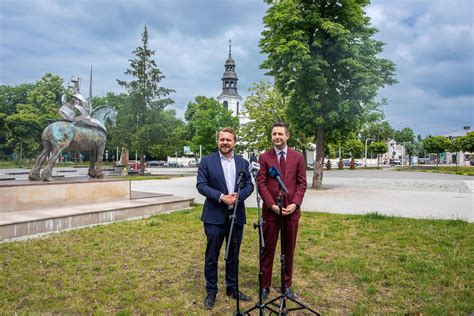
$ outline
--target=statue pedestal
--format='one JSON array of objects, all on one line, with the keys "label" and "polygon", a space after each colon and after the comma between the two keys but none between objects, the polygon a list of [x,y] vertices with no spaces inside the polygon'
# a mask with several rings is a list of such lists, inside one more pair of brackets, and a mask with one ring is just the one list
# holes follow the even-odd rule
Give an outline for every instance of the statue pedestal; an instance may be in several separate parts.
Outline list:
[{"label": "statue pedestal", "polygon": [[12,212],[51,207],[66,207],[71,205],[99,203],[126,199],[130,199],[130,181],[126,180],[111,180],[107,179],[97,180],[82,179],[78,180],[71,180],[70,178],[48,182],[14,181],[7,183],[2,183],[0,189],[0,203],[2,212]]},{"label": "statue pedestal", "polygon": [[131,180],[107,179],[96,180],[84,179],[65,178],[51,182],[34,182],[25,180],[7,181],[0,183],[0,240],[15,238],[24,236],[40,234],[86,226],[106,223],[133,218],[140,218],[159,213],[189,208],[193,199],[180,197],[167,194],[158,194],[139,192],[131,192]]}]

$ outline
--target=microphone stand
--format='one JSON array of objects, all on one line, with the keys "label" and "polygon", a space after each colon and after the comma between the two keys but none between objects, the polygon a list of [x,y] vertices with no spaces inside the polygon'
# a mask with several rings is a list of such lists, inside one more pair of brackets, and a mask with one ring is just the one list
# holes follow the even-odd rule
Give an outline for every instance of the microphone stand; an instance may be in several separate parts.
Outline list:
[{"label": "microphone stand", "polygon": [[[236,287],[235,292],[236,290],[236,304],[237,310],[232,314],[235,316],[241,316],[245,315],[240,311],[239,287],[238,275],[239,271],[239,264],[238,245],[238,241],[237,237],[233,232],[233,228],[234,228],[237,209],[238,203],[239,201],[237,200],[234,205],[233,215],[230,215],[231,221],[231,225],[227,241],[228,240],[224,259],[227,261],[228,259],[230,244],[231,239],[232,241],[234,252],[234,258],[236,262]],[[240,181],[237,185],[237,198],[240,194],[240,190],[243,185],[243,179],[240,179]]]},{"label": "microphone stand", "polygon": [[[279,315],[287,315],[289,312],[299,310],[307,310],[312,313],[319,316],[319,313],[306,306],[294,299],[288,296],[285,291],[285,279],[284,281],[285,273],[285,226],[283,223],[284,218],[282,213],[283,205],[283,189],[280,183],[279,186],[278,205],[279,209],[280,231],[280,242],[281,250],[280,248],[281,276],[281,294],[277,297],[266,303],[265,306],[266,308]],[[287,308],[286,303],[288,299],[298,305],[297,307]],[[271,308],[267,305],[271,305],[275,307],[278,307],[278,311]],[[280,300],[279,304],[275,303]]]},{"label": "microphone stand", "polygon": [[[256,193],[257,206],[258,216],[258,224],[254,223],[254,229],[258,228],[259,242],[259,273],[258,277],[259,285],[259,299],[255,306],[245,311],[244,314],[249,315],[254,310],[258,309],[259,313],[261,316],[265,314],[265,309],[266,307],[263,301],[263,274],[262,259],[262,255],[265,244],[263,234],[263,226],[264,222],[261,215],[260,204],[261,199],[257,188]],[[255,182],[256,184],[256,178],[254,173],[252,173]],[[267,309],[271,311],[271,309],[267,307]]]}]

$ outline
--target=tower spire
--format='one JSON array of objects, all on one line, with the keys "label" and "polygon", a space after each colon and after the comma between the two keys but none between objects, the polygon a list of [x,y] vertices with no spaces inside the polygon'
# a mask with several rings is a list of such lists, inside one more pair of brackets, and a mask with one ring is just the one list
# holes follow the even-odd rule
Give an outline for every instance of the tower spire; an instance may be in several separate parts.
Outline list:
[{"label": "tower spire", "polygon": [[225,62],[224,69],[225,67],[224,73],[222,77],[222,90],[221,94],[217,97],[218,101],[223,105],[223,107],[231,111],[234,116],[238,116],[241,108],[239,108],[242,97],[238,94],[237,89],[237,85],[238,79],[237,75],[235,71],[236,64],[231,55],[231,49],[232,41],[233,40],[229,39],[229,44],[228,57]]}]

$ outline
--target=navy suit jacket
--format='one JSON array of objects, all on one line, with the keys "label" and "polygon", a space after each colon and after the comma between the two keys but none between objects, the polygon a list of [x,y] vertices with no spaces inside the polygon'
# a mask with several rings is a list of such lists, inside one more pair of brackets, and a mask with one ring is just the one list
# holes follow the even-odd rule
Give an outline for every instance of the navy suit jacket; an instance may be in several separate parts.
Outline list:
[{"label": "navy suit jacket", "polygon": [[[197,177],[197,182],[196,186],[199,193],[206,197],[201,218],[204,223],[213,224],[221,224],[225,223],[229,216],[229,212],[232,213],[233,209],[229,210],[227,205],[223,202],[219,202],[220,194],[229,194],[226,184],[223,169],[221,164],[219,151],[203,158],[199,165]],[[236,223],[243,226],[246,222],[245,206],[244,200],[252,194],[254,188],[251,177],[249,173],[249,162],[239,156],[234,155],[236,171],[236,182],[238,179],[240,170],[244,172],[243,182],[238,199],[236,218]],[[234,192],[237,192],[237,183],[234,184]]]}]

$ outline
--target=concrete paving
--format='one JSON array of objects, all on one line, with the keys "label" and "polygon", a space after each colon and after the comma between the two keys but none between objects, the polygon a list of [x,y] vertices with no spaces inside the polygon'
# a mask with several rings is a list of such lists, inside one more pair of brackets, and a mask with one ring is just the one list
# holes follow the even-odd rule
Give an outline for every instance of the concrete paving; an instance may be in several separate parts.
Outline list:
[{"label": "concrete paving", "polygon": [[[325,171],[322,190],[308,190],[305,196],[303,207],[303,211],[318,211],[334,213],[363,214],[371,212],[376,212],[386,215],[416,218],[453,219],[462,219],[474,223],[474,178],[467,176],[418,172],[409,172],[393,171],[390,167],[382,170],[337,170]],[[184,197],[194,198],[196,202],[203,203],[204,199],[195,188],[197,168],[147,168],[148,173],[163,175],[171,174],[181,176],[167,180],[132,181],[132,191],[172,194]],[[59,175],[64,174],[65,177],[76,176],[86,176],[88,168],[58,168],[54,171]],[[0,171],[0,176],[9,177],[26,178],[27,169],[4,169]],[[249,206],[256,206],[255,192],[246,202]],[[313,171],[307,171],[308,185],[312,180]],[[22,170],[23,174],[10,175]]]},{"label": "concrete paving", "polygon": [[[333,213],[358,214],[377,212],[384,215],[414,218],[447,219],[461,219],[474,223],[474,178],[467,176],[414,172],[405,172],[385,170],[332,170],[324,173],[322,190],[308,189],[302,207],[304,211],[317,211]],[[132,182],[132,190],[145,192],[166,193],[193,198],[199,203],[204,203],[204,197],[199,194],[196,189],[195,169],[179,169],[149,168],[153,174],[179,173],[183,176],[166,180],[156,180],[136,181]],[[256,197],[254,192],[245,203],[250,206],[256,207]],[[308,185],[312,180],[312,172],[308,171]]]}]

